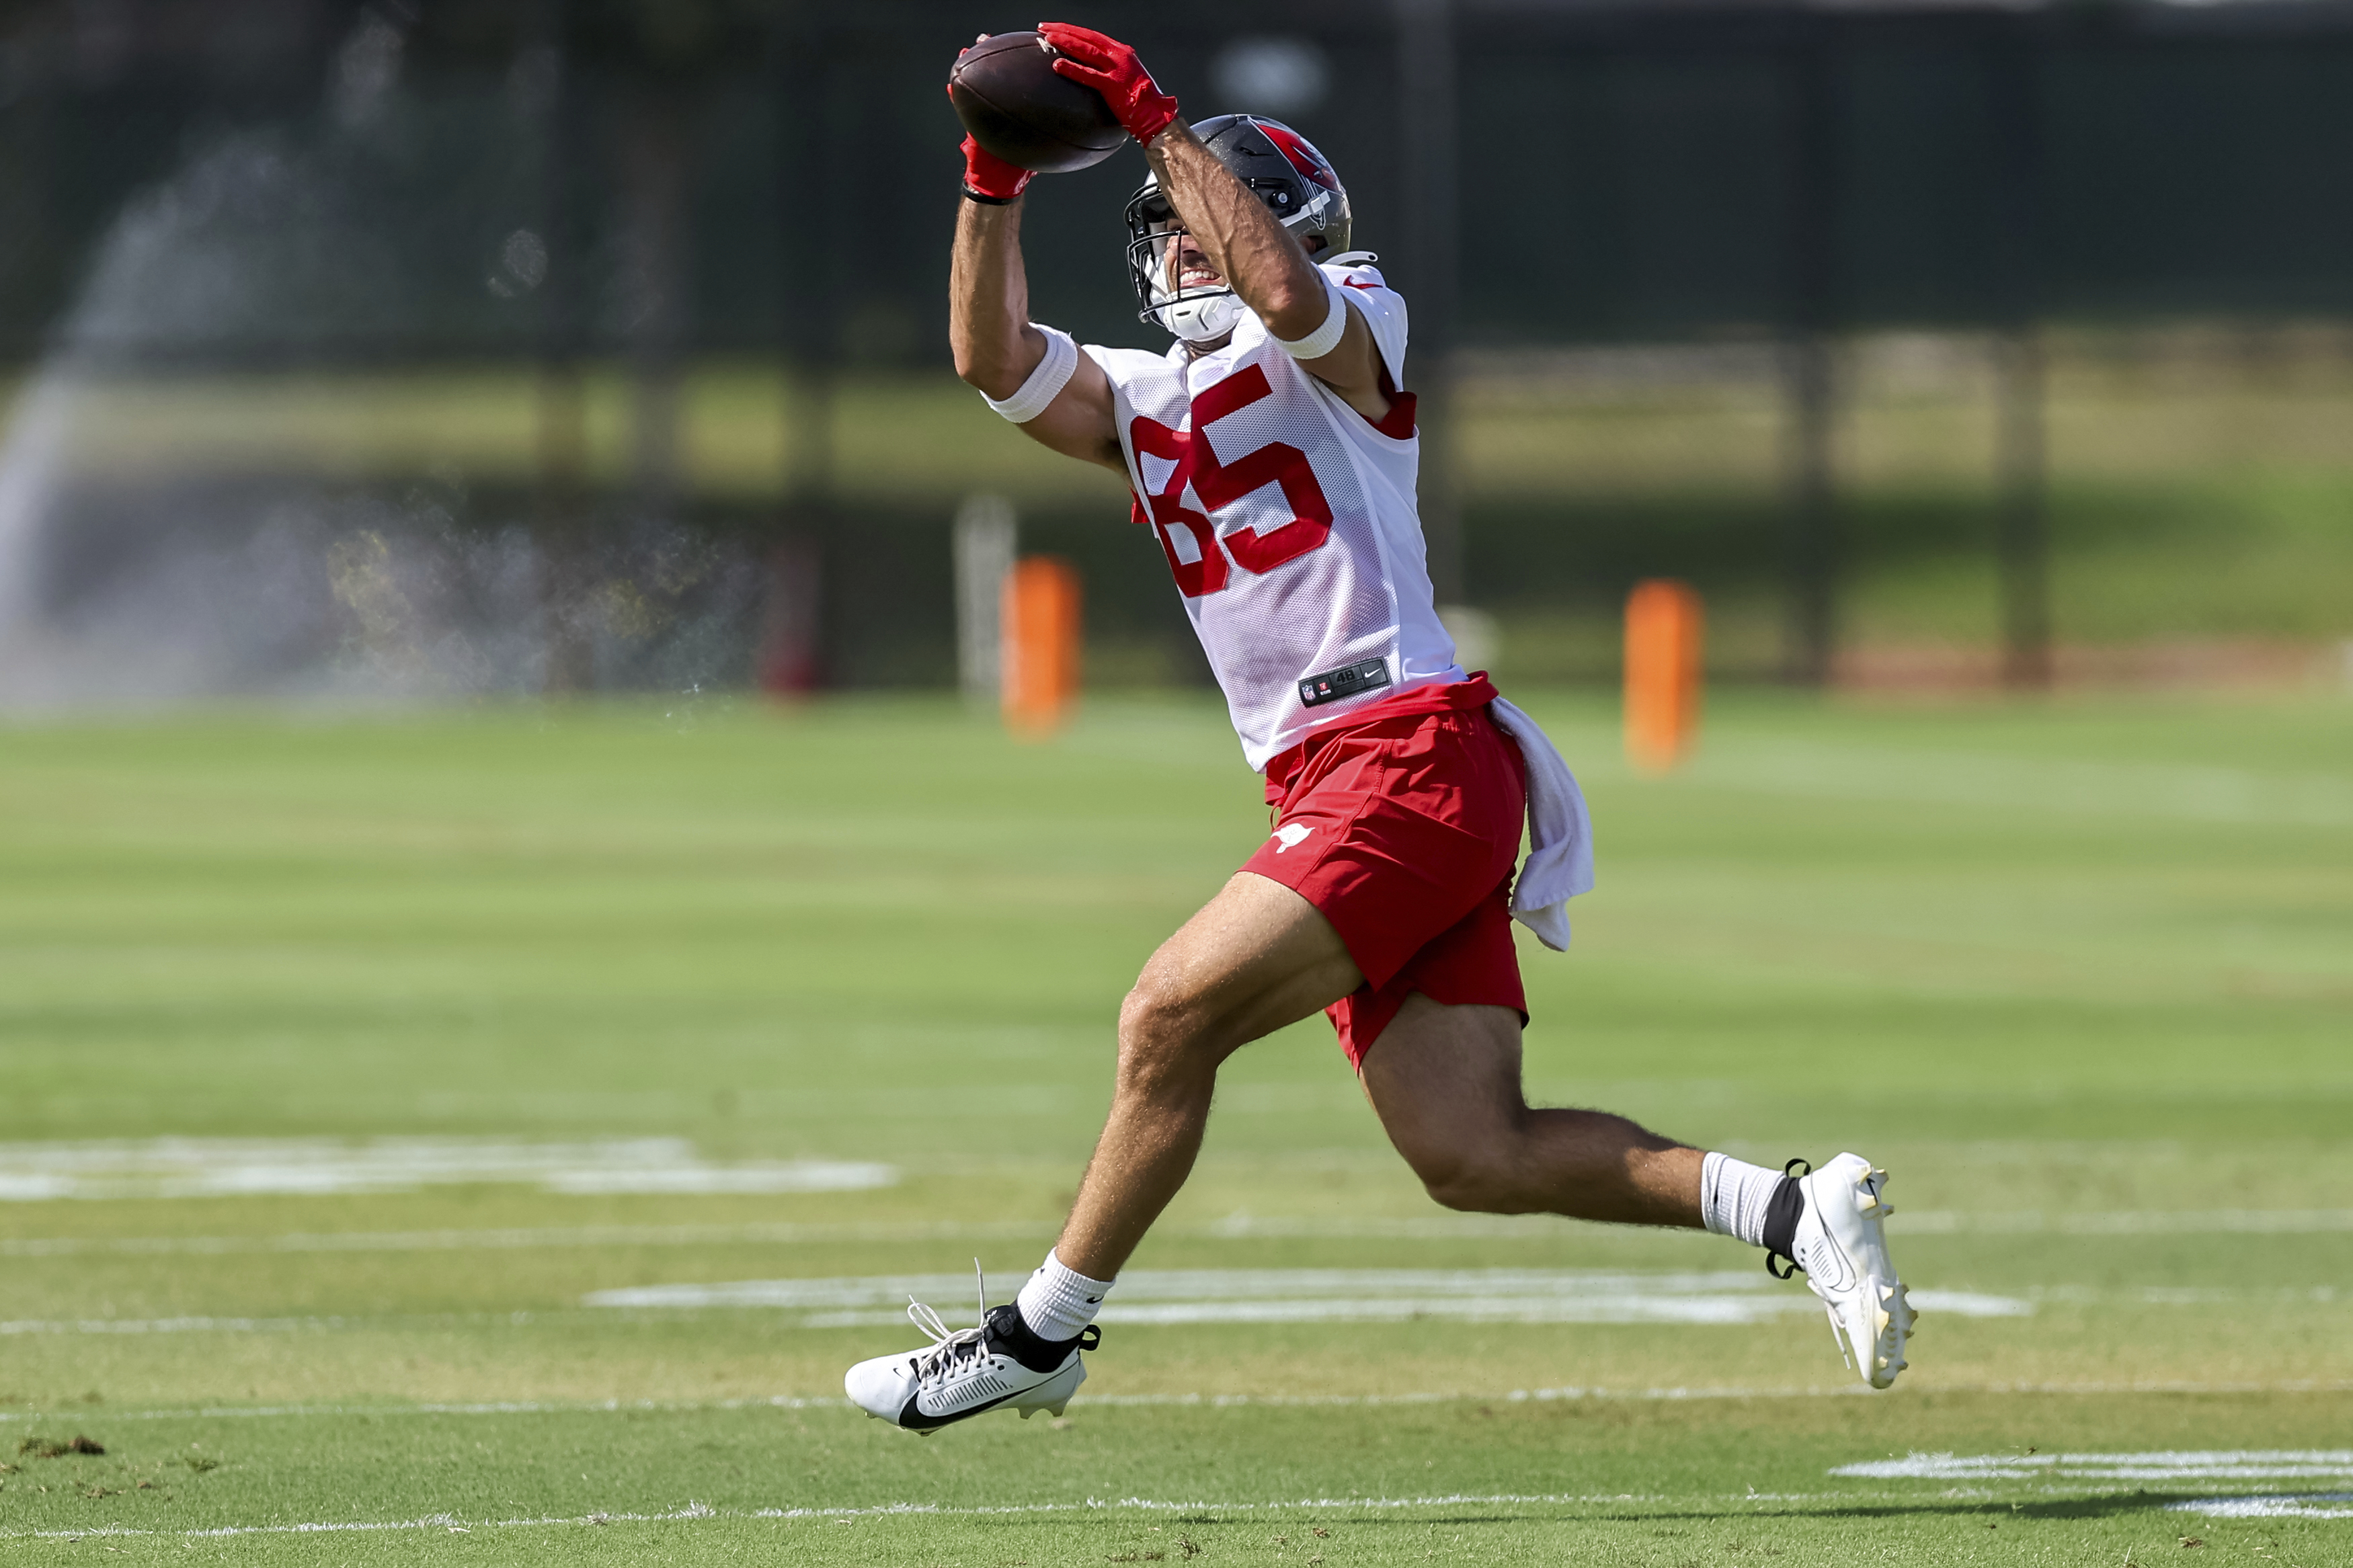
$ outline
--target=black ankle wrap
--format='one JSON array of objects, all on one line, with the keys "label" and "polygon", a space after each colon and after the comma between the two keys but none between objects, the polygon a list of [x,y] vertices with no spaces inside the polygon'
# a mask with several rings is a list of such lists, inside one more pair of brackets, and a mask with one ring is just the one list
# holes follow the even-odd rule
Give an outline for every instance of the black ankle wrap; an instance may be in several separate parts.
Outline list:
[{"label": "black ankle wrap", "polygon": [[[1794,1253],[1796,1227],[1804,1209],[1803,1192],[1797,1175],[1797,1167],[1802,1166],[1810,1173],[1810,1164],[1802,1160],[1791,1160],[1785,1168],[1785,1174],[1768,1203],[1763,1231],[1767,1269],[1779,1278],[1788,1278],[1798,1267]],[[1773,1268],[1776,1258],[1790,1265],[1787,1270]]]},{"label": "black ankle wrap", "polygon": [[1092,1325],[1072,1340],[1047,1341],[1030,1329],[1013,1302],[993,1309],[988,1317],[990,1336],[999,1349],[1030,1371],[1042,1373],[1055,1370],[1075,1347],[1082,1350],[1094,1348],[1088,1336],[1100,1337]]}]

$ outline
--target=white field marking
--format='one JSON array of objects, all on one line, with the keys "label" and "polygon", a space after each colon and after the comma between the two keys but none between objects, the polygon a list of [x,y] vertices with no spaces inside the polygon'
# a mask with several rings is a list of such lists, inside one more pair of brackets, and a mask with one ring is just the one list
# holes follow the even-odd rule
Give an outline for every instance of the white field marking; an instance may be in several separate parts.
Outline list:
[{"label": "white field marking", "polygon": [[[1608,1296],[1647,1288],[1663,1292],[1772,1295],[1781,1289],[1759,1269],[1644,1273],[1623,1271],[1544,1269],[1245,1268],[1241,1269],[1133,1269],[1122,1274],[1118,1288],[1122,1300],[1153,1302],[1412,1295],[1480,1297],[1501,1293]],[[942,1295],[973,1288],[969,1275],[923,1274],[870,1277],[771,1279],[645,1287],[594,1292],[583,1304],[600,1307],[716,1306],[799,1308],[902,1305],[909,1295]]]},{"label": "white field marking", "polygon": [[[0,1257],[42,1258],[108,1254],[142,1255],[454,1251],[977,1240],[1051,1237],[1060,1228],[1051,1222],[892,1223],[607,1226],[233,1236],[0,1238]],[[1901,1211],[1888,1222],[1901,1233],[2049,1233],[2076,1236],[2353,1233],[2353,1209],[2133,1211],[2052,1215],[2034,1211],[1981,1214],[1950,1211]],[[1198,1227],[1163,1226],[1167,1234],[1217,1238],[1552,1239],[1564,1223],[1550,1216],[1468,1216],[1378,1219],[1272,1218],[1237,1215]]]},{"label": "white field marking", "polygon": [[[1899,1208],[1886,1223],[1896,1234],[2052,1234],[2069,1236],[2254,1234],[2295,1235],[2353,1233],[2353,1208],[2298,1209],[2134,1210],[2050,1213],[2037,1210],[1985,1212]],[[1539,1239],[1558,1236],[1568,1222],[1551,1215],[1471,1215],[1374,1218],[1345,1216],[1277,1217],[1236,1214],[1208,1224],[1198,1233],[1219,1238],[1323,1239]]]},{"label": "white field marking", "polygon": [[[1114,1301],[1099,1312],[1097,1321],[1114,1325],[1151,1325],[1403,1321],[1427,1319],[1534,1324],[1669,1324],[1715,1326],[1752,1324],[1789,1313],[1810,1314],[1820,1308],[1811,1298],[1726,1298],[1629,1295],[1584,1299],[1528,1297],[1424,1298],[1145,1303]],[[1924,1290],[1909,1297],[1921,1310],[1965,1317],[2013,1317],[2032,1315],[2034,1304],[2019,1299]],[[876,1310],[812,1313],[800,1325],[813,1329],[894,1326],[904,1321],[904,1312]]]},{"label": "white field marking", "polygon": [[[1790,1292],[1777,1296],[1674,1296],[1638,1291],[1628,1294],[1379,1297],[1145,1301],[1111,1304],[1101,1316],[1103,1322],[1135,1324],[1400,1321],[1419,1319],[1541,1324],[1750,1324],[1813,1310],[1811,1299]],[[220,1333],[235,1334],[489,1325],[522,1328],[565,1314],[519,1310],[459,1314],[271,1317],[180,1316],[167,1319],[0,1320],[0,1338],[28,1335]],[[2125,1292],[2038,1287],[2025,1299],[1956,1291],[1915,1290],[1910,1298],[1921,1310],[1958,1317],[2001,1318],[2032,1315],[2040,1302],[2092,1303],[2122,1300],[2147,1305],[2211,1305],[2262,1300],[2328,1304],[2341,1297],[2335,1287],[2287,1288],[2266,1291],[2151,1287]],[[594,1293],[582,1302],[587,1310],[786,1310],[810,1305],[804,1289],[872,1281],[787,1280],[645,1288]],[[814,1330],[900,1326],[904,1307],[807,1312],[796,1326]],[[2202,1390],[2223,1385],[2089,1383],[2081,1384],[1984,1385],[1988,1388],[2099,1392],[2127,1388]],[[957,1276],[905,1276],[884,1280],[939,1297],[963,1280]],[[2248,1390],[2321,1386],[2308,1382],[2228,1384]]]},{"label": "white field marking", "polygon": [[[1593,1323],[1725,1324],[1761,1321],[1779,1311],[1802,1311],[1808,1303],[1772,1307],[1736,1318],[1710,1302],[1555,1302],[1513,1300],[1407,1300],[1367,1302],[1273,1301],[1252,1303],[1173,1303],[1106,1310],[1102,1319],[1120,1324],[1405,1321],[1421,1318],[1532,1324]],[[191,1316],[165,1319],[0,1320],[0,1338],[41,1335],[143,1336],[188,1333],[259,1334],[417,1327],[429,1320],[330,1317],[250,1318]],[[804,1317],[797,1326],[813,1330],[902,1326],[906,1321],[904,1310],[817,1312]],[[525,1326],[540,1321],[534,1313],[429,1319],[438,1325],[454,1326],[463,1321]]]},{"label": "white field marking", "polygon": [[[630,1413],[693,1413],[750,1409],[805,1409],[855,1412],[860,1408],[839,1396],[809,1397],[779,1395],[761,1398],[700,1401],[613,1400],[581,1402],[546,1401],[507,1401],[464,1404],[427,1403],[413,1405],[302,1405],[263,1406],[216,1406],[105,1411],[106,1421],[144,1421],[426,1416],[493,1416]],[[0,1413],[0,1423],[30,1424],[59,1420],[64,1413]]]},{"label": "white field marking", "polygon": [[451,1184],[531,1184],[554,1193],[762,1194],[871,1189],[897,1182],[895,1167],[872,1163],[807,1161],[718,1165],[702,1161],[686,1139],[653,1138],[576,1143],[537,1143],[492,1140],[386,1138],[354,1143],[326,1140],[160,1138],[155,1140],[0,1144],[0,1201],[30,1202],[63,1199],[175,1198],[394,1192]]},{"label": "white field marking", "polygon": [[[1098,1315],[1105,1324],[1149,1324],[1399,1321],[1417,1318],[1545,1323],[1753,1324],[1785,1313],[1819,1310],[1816,1300],[1777,1284],[1756,1270],[1667,1273],[1495,1268],[1492,1269],[1294,1269],[1132,1270],[1121,1277],[1119,1296]],[[640,1287],[591,1292],[581,1302],[586,1308],[648,1309],[750,1308],[804,1311],[802,1327],[814,1328],[880,1326],[898,1322],[910,1298],[957,1300],[971,1281],[948,1274],[756,1280]],[[1970,1293],[1923,1291],[1913,1297],[1922,1310],[1973,1317],[2021,1317],[2035,1310],[2030,1300]]]},{"label": "white field marking", "polygon": [[2063,1484],[2088,1485],[2127,1481],[2173,1485],[2233,1481],[2353,1481],[2353,1449],[2304,1450],[2150,1451],[2147,1452],[1959,1455],[1915,1453],[1900,1459],[1861,1462],[1834,1468],[1828,1474],[1845,1478],[1948,1480],[2033,1479]]},{"label": "white field marking", "polygon": [[479,1327],[484,1326],[525,1327],[538,1321],[539,1314],[521,1311],[361,1316],[321,1315],[274,1318],[191,1316],[159,1319],[20,1320],[0,1321],[0,1337],[41,1334],[101,1334],[132,1335],[182,1333],[262,1333],[350,1330]]},{"label": "white field marking", "polygon": [[2210,1498],[2166,1505],[2169,1511],[2194,1512],[2218,1518],[2255,1518],[2353,1519],[2353,1507],[2327,1505],[2353,1504],[2353,1492],[2332,1492],[2316,1494]]},{"label": "white field marking", "polygon": [[0,1336],[39,1334],[104,1334],[134,1335],[193,1332],[255,1333],[322,1330],[343,1326],[346,1321],[340,1318],[224,1318],[194,1316],[168,1319],[139,1320],[34,1320],[0,1321]]},{"label": "white field marking", "polygon": [[1384,1239],[1547,1238],[1560,1235],[1567,1221],[1556,1215],[1436,1215],[1385,1217],[1343,1216],[1279,1217],[1236,1213],[1200,1227],[1197,1234],[1218,1238],[1334,1239]]},{"label": "white field marking", "polygon": [[2046,1233],[2073,1236],[2115,1236],[2244,1234],[2300,1235],[2353,1233],[2353,1208],[2304,1209],[2141,1210],[2045,1214],[2042,1211],[1985,1212],[1900,1210],[1886,1222],[1898,1234],[1947,1234],[1955,1233],[2025,1234]]},{"label": "white field marking", "polygon": [[2120,1301],[2144,1305],[2185,1306],[2272,1302],[2327,1304],[2353,1298],[2353,1291],[2332,1286],[2298,1286],[2259,1288],[2149,1286],[2113,1289],[2071,1286],[2035,1287],[2028,1292],[2035,1301],[2071,1304],[2107,1304]]},{"label": "white field marking", "polygon": [[0,1239],[0,1257],[46,1258],[109,1254],[150,1255],[211,1255],[565,1249],[627,1247],[1050,1238],[1060,1227],[1050,1222],[825,1224],[761,1223],[725,1225],[601,1226],[490,1229],[446,1229],[396,1232],[291,1233],[274,1235],[117,1237],[67,1237]]}]

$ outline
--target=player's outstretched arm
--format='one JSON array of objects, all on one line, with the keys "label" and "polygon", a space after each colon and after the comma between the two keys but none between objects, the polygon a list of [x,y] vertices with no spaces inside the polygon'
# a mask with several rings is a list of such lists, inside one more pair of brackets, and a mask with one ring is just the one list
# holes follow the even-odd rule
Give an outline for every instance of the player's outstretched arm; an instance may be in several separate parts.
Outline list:
[{"label": "player's outstretched arm", "polygon": [[[1043,21],[1038,30],[1060,56],[1052,69],[1099,92],[1131,135],[1144,147],[1159,183],[1204,256],[1276,338],[1293,342],[1311,338],[1325,324],[1335,300],[1326,280],[1293,235],[1203,144],[1179,115],[1176,100],[1161,91],[1132,47],[1087,27]],[[1341,341],[1323,356],[1299,362],[1368,418],[1379,420],[1390,408],[1379,387],[1381,366],[1369,329],[1356,311],[1345,308]]]},{"label": "player's outstretched arm", "polygon": [[[1018,392],[1045,358],[1049,341],[1029,321],[1026,275],[1019,246],[1020,200],[1016,196],[999,205],[967,200],[963,205],[952,253],[950,333],[957,374],[989,397],[1004,401]],[[1040,413],[1018,426],[1027,435],[1053,450],[1125,473],[1117,437],[1112,389],[1103,369],[1082,352],[1069,382]]]},{"label": "player's outstretched arm", "polygon": [[[1160,184],[1206,258],[1277,339],[1294,342],[1308,338],[1324,326],[1334,300],[1327,280],[1293,235],[1179,119],[1145,148]],[[1380,363],[1369,328],[1359,312],[1347,309],[1341,340],[1328,353],[1299,363],[1368,418],[1378,420],[1389,411],[1389,401],[1380,389]]]}]

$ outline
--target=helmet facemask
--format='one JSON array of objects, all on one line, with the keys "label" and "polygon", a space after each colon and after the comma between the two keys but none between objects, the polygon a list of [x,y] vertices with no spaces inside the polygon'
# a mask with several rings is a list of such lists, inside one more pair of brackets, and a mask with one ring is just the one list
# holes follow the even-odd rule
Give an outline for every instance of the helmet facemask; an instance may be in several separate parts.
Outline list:
[{"label": "helmet facemask", "polygon": [[1177,338],[1195,344],[1214,342],[1230,333],[1240,321],[1243,307],[1229,285],[1223,281],[1186,288],[1173,284],[1169,272],[1182,248],[1180,241],[1188,232],[1165,195],[1157,189],[1156,178],[1131,200],[1126,213],[1131,236],[1127,258],[1137,295],[1140,319],[1158,325]]}]

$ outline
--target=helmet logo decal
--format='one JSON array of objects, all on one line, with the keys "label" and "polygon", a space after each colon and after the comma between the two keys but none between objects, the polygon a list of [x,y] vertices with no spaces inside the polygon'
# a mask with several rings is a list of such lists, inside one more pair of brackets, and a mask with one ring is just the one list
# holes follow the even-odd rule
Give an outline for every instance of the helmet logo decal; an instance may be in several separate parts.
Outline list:
[{"label": "helmet logo decal", "polygon": [[1285,125],[1257,119],[1253,123],[1302,176],[1329,190],[1336,192],[1339,188],[1335,174],[1332,167],[1312,145]]}]

